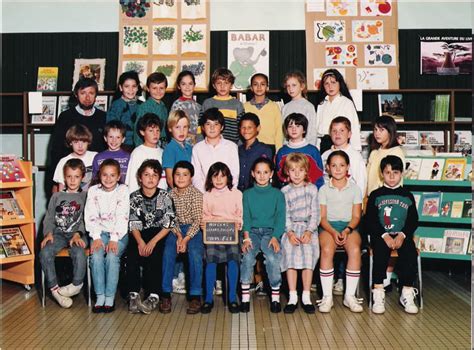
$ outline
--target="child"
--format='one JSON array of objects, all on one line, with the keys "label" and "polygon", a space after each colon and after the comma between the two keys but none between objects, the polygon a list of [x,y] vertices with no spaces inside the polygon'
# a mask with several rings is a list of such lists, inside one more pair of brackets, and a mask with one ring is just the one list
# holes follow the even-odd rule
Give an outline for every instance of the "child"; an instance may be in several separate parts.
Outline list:
[{"label": "child", "polygon": [[92,311],[96,313],[108,313],[114,311],[115,307],[114,302],[118,282],[120,266],[120,258],[126,248],[128,241],[129,193],[126,185],[119,184],[120,174],[120,165],[116,160],[108,159],[103,161],[99,168],[99,177],[100,183],[91,187],[88,192],[85,210],[85,227],[93,241],[90,248],[92,277],[97,299]]},{"label": "child", "polygon": [[373,301],[372,312],[379,314],[384,313],[385,309],[384,303],[385,295],[383,282],[392,250],[397,250],[398,254],[399,275],[400,283],[403,287],[400,299],[400,303],[404,306],[405,312],[415,315],[419,310],[415,304],[414,299],[418,292],[413,287],[417,269],[417,253],[413,237],[414,232],[418,226],[418,215],[414,198],[412,194],[401,186],[403,167],[403,159],[393,155],[388,155],[381,160],[380,167],[384,181],[383,186],[373,191],[368,198],[366,218],[368,233],[370,234],[373,251]]},{"label": "child", "polygon": [[372,151],[369,156],[367,167],[367,196],[369,196],[373,190],[377,189],[383,185],[383,179],[380,170],[380,165],[381,159],[385,158],[388,155],[395,155],[399,157],[404,161],[404,153],[397,140],[397,129],[396,124],[393,118],[389,116],[380,116],[375,121],[373,125],[373,140],[371,146]]},{"label": "child", "polygon": [[273,175],[274,166],[271,159],[260,157],[253,164],[251,173],[255,181],[255,186],[245,191],[243,197],[244,220],[243,235],[241,270],[242,297],[241,312],[250,312],[250,285],[253,279],[253,269],[256,262],[256,256],[261,251],[264,255],[267,272],[272,292],[270,311],[275,314],[281,311],[280,296],[281,275],[280,266],[281,260],[280,245],[279,241],[285,229],[285,200],[282,192],[271,186],[270,181]]},{"label": "child", "polygon": [[318,190],[308,179],[309,163],[307,157],[301,153],[290,153],[286,159],[284,169],[290,180],[290,184],[282,189],[286,203],[286,232],[282,238],[282,272],[286,271],[289,290],[289,300],[284,310],[285,313],[292,313],[296,310],[298,301],[297,290],[297,270],[302,270],[303,291],[302,296],[302,306],[304,311],[311,314],[315,312],[315,308],[310,299],[310,291],[313,273],[319,257],[318,227],[320,219],[320,211],[318,199]]},{"label": "child", "polygon": [[[147,113],[139,121],[137,127],[144,141],[143,144],[135,148],[130,157],[125,183],[126,183],[129,189],[130,193],[136,191],[139,187],[136,174],[138,169],[145,160],[150,159],[155,159],[161,162],[162,160],[163,150],[158,146],[160,135],[160,131],[162,128],[161,120],[155,114]],[[167,190],[166,176],[163,174],[159,182],[158,187]]]},{"label": "child", "polygon": [[339,116],[343,116],[350,120],[352,128],[352,136],[350,142],[351,146],[357,151],[361,151],[360,125],[355,105],[343,77],[337,69],[328,69],[322,74],[321,85],[323,88],[318,92],[317,115],[317,121],[316,126],[318,141],[317,147],[324,153],[330,146],[330,139],[329,135],[330,129],[330,124],[333,119]]},{"label": "child", "polygon": [[250,88],[253,94],[253,98],[244,104],[245,112],[256,114],[259,118],[262,126],[259,132],[259,137],[260,141],[270,146],[272,150],[273,155],[280,149],[283,143],[283,137],[280,108],[276,102],[270,100],[266,95],[269,89],[268,77],[262,73],[257,73],[252,76]]},{"label": "child", "polygon": [[297,113],[292,113],[284,120],[284,128],[288,142],[277,153],[275,160],[278,178],[283,185],[288,184],[288,178],[284,171],[284,164],[288,154],[297,152],[305,154],[307,156],[309,163],[309,170],[308,175],[311,183],[315,184],[319,188],[324,184],[323,171],[323,166],[320,154],[317,148],[313,145],[308,143],[305,137],[308,129],[308,120],[304,115]]},{"label": "child", "polygon": [[317,145],[316,121],[317,122],[315,109],[313,104],[306,99],[307,89],[306,79],[302,73],[298,71],[294,71],[286,74],[283,85],[292,100],[283,106],[282,111],[282,116],[284,121],[290,114],[297,113],[306,116],[308,122],[306,140],[311,145]]},{"label": "child", "polygon": [[321,249],[320,276],[323,293],[323,298],[318,301],[319,311],[325,313],[329,313],[333,305],[333,298],[334,266],[333,262],[336,246],[343,246],[348,256],[346,275],[346,289],[343,304],[353,312],[363,312],[361,302],[354,296],[359,282],[361,265],[361,236],[356,230],[361,218],[362,196],[359,187],[349,180],[347,176],[350,164],[349,156],[343,150],[335,150],[329,156],[327,162],[327,170],[330,176],[329,182],[320,188],[319,199],[321,210],[321,228],[319,238]]},{"label": "child", "polygon": [[244,143],[238,147],[239,160],[240,164],[240,173],[238,185],[238,190],[243,191],[252,186],[251,179],[251,168],[257,158],[264,157],[271,160],[273,156],[271,148],[257,139],[261,129],[259,117],[253,113],[245,113],[239,121],[239,131]]},{"label": "child", "polygon": [[107,122],[104,128],[104,140],[106,141],[108,148],[107,150],[99,153],[94,157],[92,168],[92,173],[93,179],[96,179],[100,164],[107,159],[115,159],[120,165],[121,175],[120,182],[125,184],[125,178],[127,173],[130,157],[130,153],[120,148],[126,139],[126,128],[124,124],[117,120],[112,120]]},{"label": "child", "polygon": [[[233,176],[228,166],[221,162],[217,162],[211,166],[207,175],[205,187],[206,191],[203,197],[203,209],[202,226],[207,222],[220,221],[228,221],[235,222],[240,231],[242,224],[242,193],[233,187]],[[213,244],[211,245],[206,245],[206,255],[205,284],[206,288],[205,301],[201,308],[201,312],[205,314],[211,312],[213,307],[213,288],[216,281],[216,272],[217,264],[222,263],[227,263],[227,272],[229,287],[228,294],[229,304],[228,308],[231,313],[239,313],[239,306],[237,300],[237,293],[238,263],[240,259],[239,248],[237,244],[233,245],[225,245]]]},{"label": "child", "polygon": [[141,102],[138,98],[142,93],[138,74],[134,71],[128,71],[121,74],[119,78],[118,85],[114,98],[106,117],[107,122],[114,120],[120,121],[125,125],[126,131],[124,138],[125,144],[130,150],[133,149],[134,143],[134,126],[137,116],[137,108]]},{"label": "child", "polygon": [[236,144],[224,138],[223,133],[226,127],[226,122],[222,113],[216,108],[210,108],[204,112],[200,121],[205,135],[205,139],[194,146],[192,154],[192,161],[195,171],[195,175],[193,178],[193,185],[204,194],[205,190],[205,184],[209,168],[213,164],[218,161],[225,163],[229,168],[231,172],[233,181],[232,185],[236,188],[239,177],[239,163],[238,148]]},{"label": "child", "polygon": [[[86,196],[86,192],[81,189],[81,181],[85,174],[85,167],[82,160],[74,158],[67,160],[63,168],[65,184],[64,191],[53,193],[43,223],[44,238],[41,243],[40,259],[42,268],[46,277],[47,285],[56,301],[64,308],[70,308],[73,302],[71,297],[78,294],[83,286],[83,282],[86,271],[86,260],[85,249],[88,243],[84,226],[83,215]],[[63,287],[58,287],[55,265],[55,257],[58,252],[65,247],[69,247],[73,268],[73,282]]]},{"label": "child", "polygon": [[82,160],[86,169],[84,176],[82,179],[81,186],[82,190],[87,191],[92,179],[92,167],[94,158],[97,152],[88,151],[88,148],[92,141],[92,134],[85,125],[77,124],[70,127],[66,133],[65,140],[66,146],[72,148],[72,152],[67,156],[61,159],[58,163],[55,170],[53,180],[58,186],[58,191],[62,191],[64,188],[64,184],[63,169],[66,162],[70,159],[77,158]]},{"label": "child", "polygon": [[180,110],[184,111],[190,120],[189,131],[187,140],[191,145],[195,145],[197,142],[202,140],[202,136],[199,124],[199,117],[201,113],[201,105],[194,100],[193,96],[195,85],[195,78],[193,73],[185,70],[179,73],[176,80],[176,90],[181,91],[181,96],[176,100],[174,102],[171,108],[171,111]]},{"label": "child", "polygon": [[203,112],[211,108],[218,108],[223,115],[225,120],[226,127],[222,134],[225,139],[232,141],[236,143],[239,141],[238,122],[244,111],[242,103],[234,97],[230,96],[230,92],[235,79],[235,78],[231,71],[226,68],[218,68],[213,72],[211,79],[212,86],[216,91],[216,95],[204,101],[202,107]]},{"label": "child", "polygon": [[191,163],[187,161],[178,161],[173,168],[173,177],[175,185],[170,194],[176,208],[177,224],[173,230],[173,234],[168,235],[166,239],[165,248],[163,258],[163,301],[168,298],[167,304],[171,307],[171,301],[170,294],[172,290],[172,282],[177,253],[188,253],[190,296],[190,300],[187,312],[189,314],[197,314],[200,310],[201,304],[203,264],[202,259],[204,253],[203,238],[200,229],[200,224],[202,216],[203,198],[203,194],[192,185],[192,177],[194,174],[194,169]]},{"label": "child", "polygon": [[[139,122],[142,117],[149,113],[157,115],[161,121],[161,125],[166,125],[168,115],[168,111],[163,101],[162,100],[165,94],[168,82],[166,76],[160,72],[154,72],[149,75],[146,82],[148,98],[145,103],[139,105],[136,112],[137,117],[134,126],[133,140],[135,147],[143,144],[143,140],[140,136]],[[160,146],[163,147],[166,145],[166,131],[161,128],[160,141]]]},{"label": "child", "polygon": [[173,176],[172,174],[174,165],[179,161],[184,160],[190,162],[192,154],[192,146],[187,142],[187,138],[190,125],[190,121],[184,110],[176,110],[170,112],[167,124],[168,130],[172,137],[171,140],[166,147],[163,154],[163,167],[165,171],[167,184],[169,188],[173,188]]},{"label": "child", "polygon": [[[149,314],[158,306],[159,297],[162,293],[161,285],[162,281],[162,260],[166,236],[175,226],[175,215],[172,200],[167,192],[157,188],[162,172],[160,162],[154,159],[148,159],[142,163],[137,172],[140,188],[130,194],[130,215],[129,219],[130,239],[127,250],[127,279],[129,294],[129,312]],[[146,300],[142,303],[140,296],[140,265],[143,266],[142,282]],[[160,311],[166,313],[170,311],[171,304],[163,304],[163,299],[160,303]]]}]

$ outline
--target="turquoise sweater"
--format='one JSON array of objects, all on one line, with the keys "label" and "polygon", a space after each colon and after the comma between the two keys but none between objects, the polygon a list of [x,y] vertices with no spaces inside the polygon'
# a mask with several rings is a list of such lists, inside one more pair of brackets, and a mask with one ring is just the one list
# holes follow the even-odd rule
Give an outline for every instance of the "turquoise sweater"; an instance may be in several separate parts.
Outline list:
[{"label": "turquoise sweater", "polygon": [[285,231],[285,220],[286,216],[285,209],[285,199],[283,193],[270,185],[263,187],[255,186],[245,191],[243,195],[243,231],[250,231],[251,228],[273,228],[273,237],[280,239]]},{"label": "turquoise sweater", "polygon": [[136,115],[137,115],[134,128],[134,141],[135,147],[139,146],[139,145],[143,144],[143,139],[139,135],[137,129],[138,122],[144,115],[148,113],[152,113],[158,116],[162,122],[161,135],[161,139],[166,139],[166,134],[167,126],[166,126],[168,115],[168,111],[164,103],[161,100],[160,103],[156,102],[153,98],[149,97],[146,101],[138,106]]}]

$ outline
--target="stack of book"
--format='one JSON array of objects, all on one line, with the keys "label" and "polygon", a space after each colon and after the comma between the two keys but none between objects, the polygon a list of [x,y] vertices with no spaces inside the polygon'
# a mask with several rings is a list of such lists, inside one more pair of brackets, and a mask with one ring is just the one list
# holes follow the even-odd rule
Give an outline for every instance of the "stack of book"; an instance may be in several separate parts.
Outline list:
[{"label": "stack of book", "polygon": [[436,253],[455,254],[461,254],[459,255],[470,253],[471,249],[472,240],[470,231],[464,230],[445,230],[442,238],[426,237],[419,237],[417,248],[422,252]]},{"label": "stack of book", "polygon": [[466,158],[427,158],[407,157],[405,161],[405,167],[404,178],[412,180],[424,180],[461,181],[466,180],[469,178],[471,171],[468,166]]}]

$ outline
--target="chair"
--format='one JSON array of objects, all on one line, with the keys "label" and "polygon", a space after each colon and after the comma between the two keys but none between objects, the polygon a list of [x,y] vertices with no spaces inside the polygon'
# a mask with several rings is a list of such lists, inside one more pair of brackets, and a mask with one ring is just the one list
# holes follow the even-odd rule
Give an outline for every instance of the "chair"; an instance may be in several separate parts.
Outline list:
[{"label": "chair", "polygon": [[[337,246],[336,249],[335,254],[347,254],[343,246]],[[360,278],[357,286],[356,295],[357,298],[360,298],[361,294],[361,289],[360,291],[361,285]],[[363,245],[361,248],[361,257],[363,257],[367,252],[367,247],[366,249]],[[334,266],[334,270],[339,267]]]},{"label": "chair", "polygon": [[[86,256],[87,272],[88,297],[88,306],[91,307],[91,276],[89,258],[90,253],[88,248],[85,251]],[[45,275],[43,270],[41,270],[41,274],[42,294],[42,307],[45,307],[46,301],[46,292],[45,279]],[[68,248],[65,248],[58,252],[58,253],[55,258],[59,257],[63,258],[66,257],[70,257],[69,250]]]}]

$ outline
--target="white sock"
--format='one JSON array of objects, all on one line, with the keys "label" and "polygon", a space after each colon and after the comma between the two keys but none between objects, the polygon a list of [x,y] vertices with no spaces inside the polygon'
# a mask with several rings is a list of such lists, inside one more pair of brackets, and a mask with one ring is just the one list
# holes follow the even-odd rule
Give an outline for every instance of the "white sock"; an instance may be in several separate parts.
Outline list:
[{"label": "white sock", "polygon": [[391,279],[393,272],[388,272],[386,273],[387,275],[386,279],[383,280],[383,286],[385,287],[390,285],[391,283]]},{"label": "white sock", "polygon": [[321,270],[320,268],[320,275],[323,293],[323,296],[332,296],[332,292],[334,280],[334,269],[326,270]]},{"label": "white sock", "polygon": [[359,282],[360,276],[360,271],[354,271],[346,269],[346,292],[345,292],[347,295],[354,296],[356,292],[357,286]]},{"label": "white sock", "polygon": [[280,302],[280,288],[278,287],[276,288],[272,288],[272,296],[271,298],[272,302]]},{"label": "white sock", "polygon": [[288,304],[291,304],[296,305],[298,301],[298,298],[297,291],[290,291],[289,294],[289,299]]},{"label": "white sock", "polygon": [[158,295],[154,293],[150,293],[149,297],[156,297],[154,298],[159,299],[159,296]]},{"label": "white sock", "polygon": [[102,295],[97,295],[96,306],[104,306],[105,302],[105,295],[101,294]]},{"label": "white sock", "polygon": [[310,291],[303,291],[302,296],[302,302],[305,306],[306,305],[312,304],[310,296]]},{"label": "white sock", "polygon": [[249,302],[250,300],[250,284],[241,284],[242,296],[242,302]]}]

